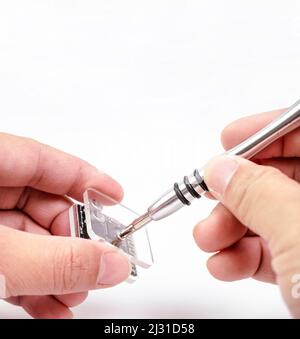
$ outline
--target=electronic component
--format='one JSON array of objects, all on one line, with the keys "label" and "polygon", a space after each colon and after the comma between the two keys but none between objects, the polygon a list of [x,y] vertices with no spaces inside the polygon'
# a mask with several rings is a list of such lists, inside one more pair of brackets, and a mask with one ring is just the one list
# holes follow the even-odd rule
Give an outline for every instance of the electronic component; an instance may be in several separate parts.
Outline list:
[{"label": "electronic component", "polygon": [[77,203],[72,206],[69,211],[70,219],[71,235],[85,239],[103,241],[123,252],[128,256],[132,264],[132,270],[129,282],[136,280],[138,276],[138,271],[137,266],[147,268],[151,266],[153,262],[152,254],[148,234],[146,229],[138,234],[130,236],[123,240],[121,240],[116,243],[114,241],[118,235],[125,227],[130,219],[138,217],[136,213],[115,201],[111,198],[93,189],[88,189],[84,194],[83,198],[84,204]]}]

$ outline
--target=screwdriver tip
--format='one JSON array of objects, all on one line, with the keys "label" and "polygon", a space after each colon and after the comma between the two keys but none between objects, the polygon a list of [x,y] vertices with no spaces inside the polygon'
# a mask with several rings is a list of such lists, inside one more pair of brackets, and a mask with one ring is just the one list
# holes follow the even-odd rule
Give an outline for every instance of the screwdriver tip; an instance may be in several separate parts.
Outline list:
[{"label": "screwdriver tip", "polygon": [[145,213],[145,214],[136,219],[128,226],[122,230],[118,236],[113,242],[113,244],[118,243],[128,236],[132,234],[146,225],[152,220],[148,213]]}]

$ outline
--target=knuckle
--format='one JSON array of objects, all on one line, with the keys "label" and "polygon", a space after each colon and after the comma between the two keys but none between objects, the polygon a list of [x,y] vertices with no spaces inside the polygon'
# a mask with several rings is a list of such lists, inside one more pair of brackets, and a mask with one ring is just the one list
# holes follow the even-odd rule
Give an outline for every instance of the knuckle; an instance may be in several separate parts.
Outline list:
[{"label": "knuckle", "polygon": [[59,246],[56,251],[54,262],[53,272],[54,280],[54,290],[56,290],[60,293],[65,293],[69,291],[75,291],[80,285],[82,278],[86,272],[90,270],[90,262],[87,257],[81,249],[79,244],[75,242],[71,242],[68,244],[63,246]]},{"label": "knuckle", "polygon": [[277,168],[263,166],[259,166],[255,171],[248,172],[242,174],[241,180],[239,184],[234,186],[232,194],[233,200],[233,209],[238,212],[236,213],[246,225],[252,225],[252,219],[255,215],[254,211],[259,210],[264,208],[265,204],[269,203],[269,198],[270,192],[267,192],[264,188],[267,184],[271,185],[276,182],[276,177],[281,173]]}]

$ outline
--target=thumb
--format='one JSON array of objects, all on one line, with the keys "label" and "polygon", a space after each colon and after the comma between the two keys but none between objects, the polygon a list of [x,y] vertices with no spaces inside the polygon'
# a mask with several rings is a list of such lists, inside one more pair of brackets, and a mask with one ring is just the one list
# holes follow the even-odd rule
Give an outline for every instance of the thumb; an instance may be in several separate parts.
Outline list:
[{"label": "thumb", "polygon": [[121,253],[109,246],[99,242],[88,240],[64,237],[49,236],[32,234],[14,230],[4,226],[0,226],[0,297],[5,298],[13,296],[26,295],[32,295],[67,294],[116,285],[128,277],[130,270],[130,265],[127,258]]},{"label": "thumb", "polygon": [[277,245],[281,247],[287,242],[290,247],[290,241],[300,241],[289,236],[296,230],[300,232],[299,224],[300,218],[300,185],[273,167],[261,166],[242,158],[230,156],[221,156],[215,158],[207,164],[204,174],[204,179],[211,193],[219,200],[245,225],[253,231],[264,238],[274,250],[282,250],[282,248],[277,249]]},{"label": "thumb", "polygon": [[300,317],[300,246],[300,185],[273,167],[261,166],[242,158],[229,156],[220,156],[208,163],[204,172],[204,179],[211,193],[238,219],[246,226],[267,241],[272,255],[272,266],[277,277],[277,281],[280,286],[283,296],[293,316]]}]

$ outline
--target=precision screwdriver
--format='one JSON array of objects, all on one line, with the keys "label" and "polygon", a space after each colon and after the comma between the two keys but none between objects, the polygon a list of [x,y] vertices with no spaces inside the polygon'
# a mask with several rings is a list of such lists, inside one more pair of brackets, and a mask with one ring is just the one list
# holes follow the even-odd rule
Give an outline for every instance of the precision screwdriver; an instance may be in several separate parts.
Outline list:
[{"label": "precision screwdriver", "polygon": [[[203,177],[203,168],[199,169],[195,169],[192,175],[184,177],[183,181],[179,183],[175,183],[173,187],[163,195],[148,208],[146,213],[136,219],[128,226],[121,231],[116,240],[115,243],[122,240],[140,229],[152,221],[157,221],[165,218],[174,213],[183,207],[190,205],[194,199],[199,199],[204,193],[209,191]],[[300,99],[297,102],[266,126],[250,137],[225,153],[226,155],[239,156],[247,159],[251,158],[266,147],[279,138],[285,135],[300,126]]]}]

